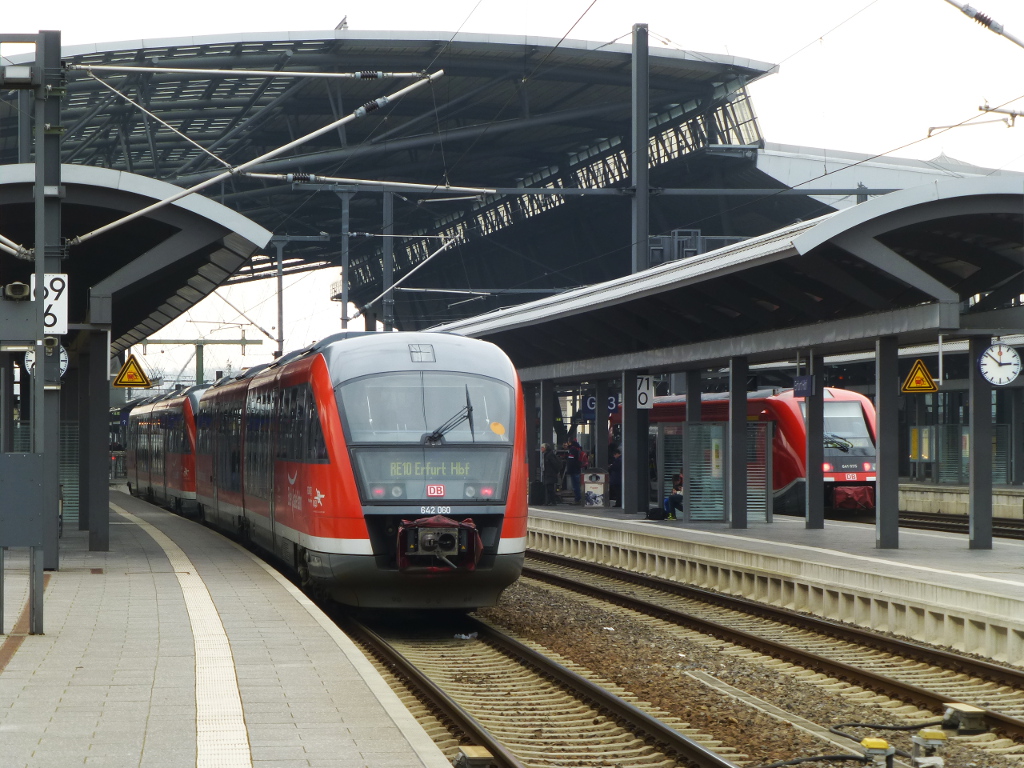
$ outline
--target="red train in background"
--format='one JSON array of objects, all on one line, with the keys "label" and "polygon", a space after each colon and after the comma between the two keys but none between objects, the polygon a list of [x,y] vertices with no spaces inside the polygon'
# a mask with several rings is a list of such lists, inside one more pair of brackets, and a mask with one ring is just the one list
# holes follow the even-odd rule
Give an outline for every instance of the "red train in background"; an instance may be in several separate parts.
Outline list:
[{"label": "red train in background", "polygon": [[143,489],[150,501],[167,506],[180,513],[194,509],[196,502],[195,448],[196,438],[195,418],[199,397],[207,386],[198,386],[163,397],[148,398],[133,406],[128,415],[127,436],[129,449],[126,453],[127,481],[130,488]]},{"label": "red train in background", "polygon": [[[872,401],[861,394],[847,390],[826,387],[824,391],[824,454],[825,506],[834,509],[873,509],[875,505],[876,437],[876,415]],[[806,430],[803,398],[794,397],[792,390],[781,391],[764,390],[747,394],[747,419],[774,422],[772,447],[773,512],[802,515],[805,510],[806,486]],[[649,413],[649,424],[682,424],[686,415],[686,396],[655,397],[654,407]],[[701,421],[728,421],[728,396],[723,395],[704,395],[701,410]],[[680,470],[676,468],[666,468],[671,475]],[[613,423],[622,421],[617,414],[612,418]]]},{"label": "red train in background", "polygon": [[[298,572],[304,582],[344,604],[364,607],[466,609],[493,604],[522,569],[526,542],[528,473],[522,391],[516,370],[501,350],[489,343],[443,333],[342,333],[197,392],[142,405],[132,410],[128,444],[129,466],[149,466],[148,475],[136,469],[130,490],[167,503],[177,478],[158,486],[153,467],[195,477],[195,512],[213,526],[252,542]],[[181,429],[176,417],[156,417],[181,401],[183,421],[193,412],[195,427]],[[194,442],[186,444],[181,434],[194,434]],[[170,447],[184,449],[172,457]]]}]

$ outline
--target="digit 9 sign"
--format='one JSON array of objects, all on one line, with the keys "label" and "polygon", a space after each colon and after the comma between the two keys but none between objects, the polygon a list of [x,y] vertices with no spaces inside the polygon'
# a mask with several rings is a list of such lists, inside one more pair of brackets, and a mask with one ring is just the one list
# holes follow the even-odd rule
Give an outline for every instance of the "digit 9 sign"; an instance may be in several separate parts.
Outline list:
[{"label": "digit 9 sign", "polygon": [[[44,333],[48,335],[67,335],[68,315],[68,283],[67,274],[61,273],[47,273],[44,279],[43,299],[44,305]],[[30,284],[32,299],[36,300],[35,274],[31,274]]]}]

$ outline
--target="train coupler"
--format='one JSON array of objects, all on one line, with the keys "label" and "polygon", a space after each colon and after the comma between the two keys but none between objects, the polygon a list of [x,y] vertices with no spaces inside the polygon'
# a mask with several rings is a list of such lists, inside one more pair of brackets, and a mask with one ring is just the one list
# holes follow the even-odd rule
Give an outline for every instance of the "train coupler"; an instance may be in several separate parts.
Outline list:
[{"label": "train coupler", "polygon": [[470,518],[459,522],[442,515],[412,520],[404,520],[398,530],[398,570],[425,569],[429,571],[474,570],[480,559],[483,549],[482,540],[474,522]]}]

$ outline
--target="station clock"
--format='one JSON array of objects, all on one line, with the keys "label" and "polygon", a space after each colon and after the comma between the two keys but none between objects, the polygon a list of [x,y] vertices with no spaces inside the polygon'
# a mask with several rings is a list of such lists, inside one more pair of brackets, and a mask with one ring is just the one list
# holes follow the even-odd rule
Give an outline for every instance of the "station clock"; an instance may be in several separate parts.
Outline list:
[{"label": "station clock", "polygon": [[990,346],[983,352],[978,361],[980,373],[990,383],[997,386],[1004,386],[1015,380],[1021,371],[1021,360],[1019,355],[1013,347],[1003,343],[997,343]]}]

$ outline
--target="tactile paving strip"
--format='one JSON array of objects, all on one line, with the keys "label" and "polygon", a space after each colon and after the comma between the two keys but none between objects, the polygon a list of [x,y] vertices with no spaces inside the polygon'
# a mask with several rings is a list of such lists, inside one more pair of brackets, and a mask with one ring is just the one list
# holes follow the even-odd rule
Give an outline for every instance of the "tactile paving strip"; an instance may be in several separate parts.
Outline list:
[{"label": "tactile paving strip", "polygon": [[165,553],[181,587],[191,624],[195,649],[197,768],[253,768],[248,735],[245,723],[232,652],[221,619],[205,584],[198,575],[190,558],[168,537],[157,528],[115,504],[110,504],[113,510],[129,519],[149,534]]}]

